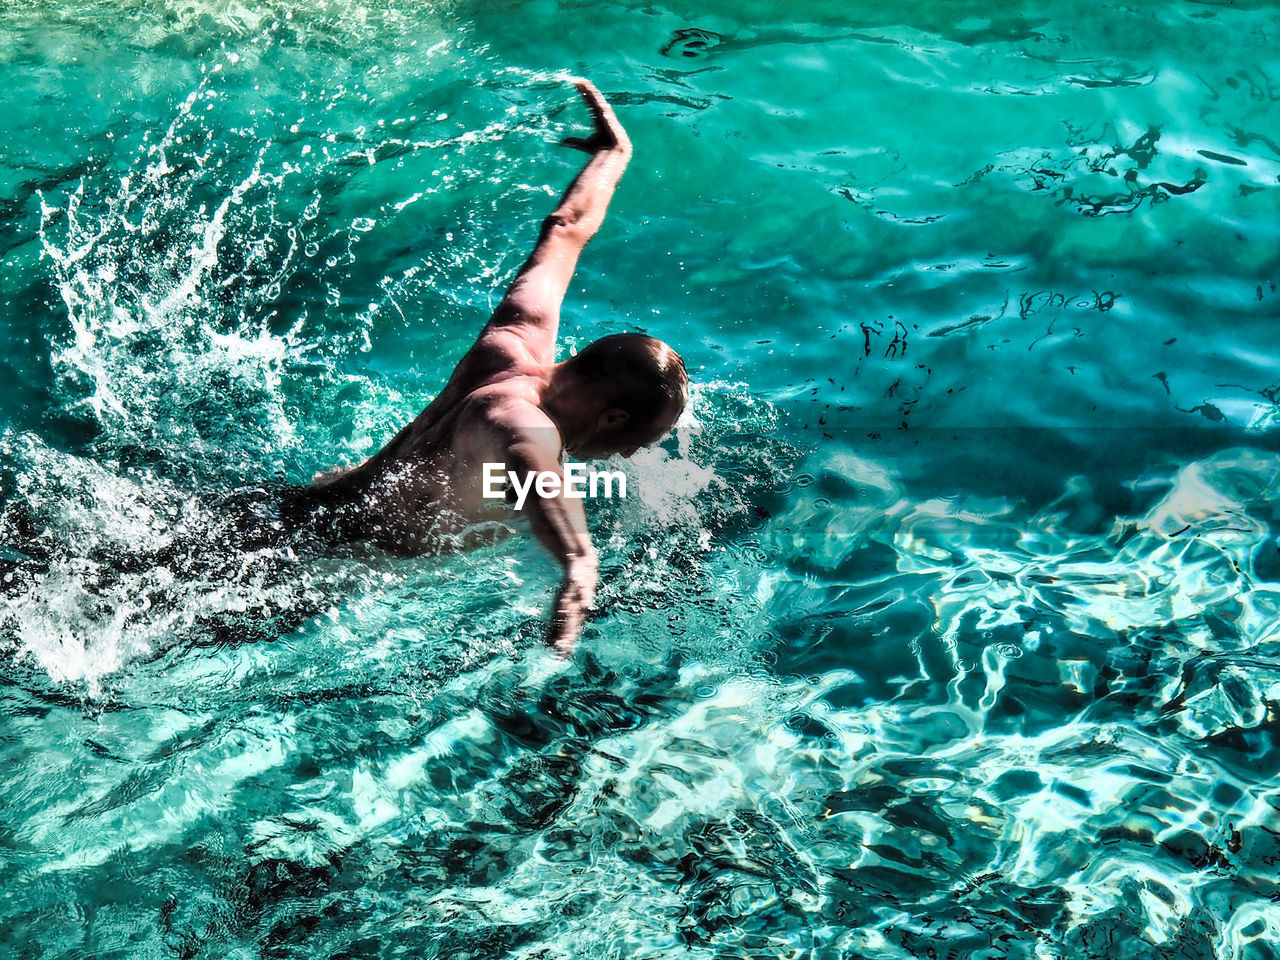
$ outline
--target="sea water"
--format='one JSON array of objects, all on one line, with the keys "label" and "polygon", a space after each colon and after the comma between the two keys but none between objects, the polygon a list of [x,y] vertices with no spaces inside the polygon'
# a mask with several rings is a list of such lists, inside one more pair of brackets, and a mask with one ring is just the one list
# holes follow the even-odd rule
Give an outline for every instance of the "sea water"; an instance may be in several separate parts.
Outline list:
[{"label": "sea water", "polygon": [[[0,657],[0,953],[18,958],[729,958],[1266,958],[1280,955],[1277,705],[1280,701],[1280,379],[1275,332],[1280,313],[1280,11],[1258,2],[768,2],[36,0],[0,3],[0,464]],[[596,616],[568,663],[541,644],[558,569],[529,537],[444,560],[299,555],[283,545],[227,550],[226,496],[293,482],[369,454],[432,398],[493,308],[583,157],[556,144],[587,127],[570,75],[594,79],[632,135],[636,157],[565,299],[563,352],[605,333],[642,329],[681,350],[693,379],[692,403],[671,439],[626,463],[629,498],[590,505],[603,571]]]}]

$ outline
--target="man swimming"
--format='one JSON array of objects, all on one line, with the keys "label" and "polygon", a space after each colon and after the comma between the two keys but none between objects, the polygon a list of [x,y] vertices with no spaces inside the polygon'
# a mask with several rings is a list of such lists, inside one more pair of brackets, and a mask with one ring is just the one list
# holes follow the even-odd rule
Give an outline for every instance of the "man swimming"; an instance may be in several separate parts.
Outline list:
[{"label": "man swimming", "polygon": [[[688,398],[688,377],[681,359],[666,343],[638,333],[603,337],[563,363],[554,359],[561,304],[583,248],[597,231],[632,153],[631,143],[608,103],[590,81],[573,81],[592,113],[595,130],[589,138],[563,141],[591,155],[543,226],[533,251],[478,337],[438,396],[379,452],[357,466],[330,473],[286,494],[280,513],[289,525],[332,540],[368,542],[399,555],[433,553],[471,542],[475,525],[511,516],[506,504],[484,497],[485,464],[502,463],[518,477],[551,472],[563,477],[562,457],[567,453],[582,459],[631,454],[667,434],[680,415]],[[563,564],[563,581],[555,602],[548,640],[563,656],[571,652],[595,597],[598,565],[581,499],[565,496],[563,482],[554,496],[531,495],[524,507],[535,535]]]}]

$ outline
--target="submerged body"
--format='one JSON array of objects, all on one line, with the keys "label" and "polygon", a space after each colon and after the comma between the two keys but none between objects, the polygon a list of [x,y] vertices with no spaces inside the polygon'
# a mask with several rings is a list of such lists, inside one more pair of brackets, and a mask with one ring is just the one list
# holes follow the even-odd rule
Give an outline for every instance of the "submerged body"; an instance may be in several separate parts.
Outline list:
[{"label": "submerged body", "polygon": [[[631,144],[611,108],[592,84],[581,79],[575,83],[594,116],[595,132],[590,138],[565,142],[588,152],[591,158],[543,225],[537,244],[472,348],[464,355],[441,393],[379,452],[357,466],[317,477],[310,485],[288,492],[280,509],[286,524],[338,542],[364,541],[400,555],[414,555],[474,545],[487,539],[477,526],[511,517],[505,502],[485,496],[485,463],[503,463],[520,474],[560,472],[566,452],[583,459],[630,453],[659,439],[672,427],[687,400],[687,379],[680,357],[662,342],[635,333],[605,337],[566,362],[554,362],[560,307],[581,251],[601,225],[609,202],[631,156]],[[530,497],[525,510],[535,534],[564,565],[564,580],[556,601],[549,641],[562,652],[572,649],[594,597],[598,568],[581,500],[560,492]]]}]

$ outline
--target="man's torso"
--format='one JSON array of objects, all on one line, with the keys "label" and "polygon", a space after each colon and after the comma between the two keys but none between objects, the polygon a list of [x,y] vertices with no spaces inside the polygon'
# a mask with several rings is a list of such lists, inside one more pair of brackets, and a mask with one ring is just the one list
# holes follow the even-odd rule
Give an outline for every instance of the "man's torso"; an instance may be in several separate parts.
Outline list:
[{"label": "man's torso", "polygon": [[546,379],[542,366],[500,348],[484,349],[483,339],[461,362],[447,385],[417,418],[401,430],[382,450],[357,466],[320,475],[307,487],[291,492],[281,510],[287,522],[333,541],[368,541],[389,552],[406,555],[448,551],[487,537],[477,526],[511,519],[506,501],[484,497],[484,463],[504,461],[509,445],[536,432],[543,442],[560,440],[554,423],[538,406],[539,391]]}]

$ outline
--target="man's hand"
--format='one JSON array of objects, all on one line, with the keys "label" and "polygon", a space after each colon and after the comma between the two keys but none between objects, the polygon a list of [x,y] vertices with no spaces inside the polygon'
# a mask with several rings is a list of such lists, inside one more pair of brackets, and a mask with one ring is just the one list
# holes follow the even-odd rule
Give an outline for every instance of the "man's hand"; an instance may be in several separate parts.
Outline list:
[{"label": "man's hand", "polygon": [[569,137],[562,140],[562,144],[594,154],[603,151],[617,151],[630,157],[632,149],[630,141],[611,107],[597,88],[590,81],[583,78],[574,78],[573,82],[591,111],[595,127],[594,134],[590,138]]},{"label": "man's hand", "polygon": [[572,653],[594,600],[598,578],[598,561],[593,551],[590,555],[570,557],[566,563],[563,583],[556,600],[547,640],[548,645],[552,646],[561,657],[568,658]]}]

